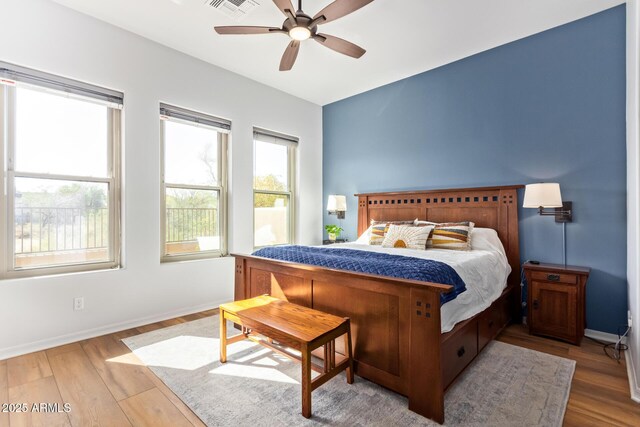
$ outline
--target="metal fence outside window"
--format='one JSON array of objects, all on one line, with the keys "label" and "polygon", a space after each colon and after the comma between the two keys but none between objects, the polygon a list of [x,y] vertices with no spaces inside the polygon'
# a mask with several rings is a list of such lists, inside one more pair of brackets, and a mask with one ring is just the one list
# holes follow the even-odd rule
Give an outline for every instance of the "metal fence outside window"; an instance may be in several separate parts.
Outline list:
[{"label": "metal fence outside window", "polygon": [[108,208],[91,209],[77,208],[42,207],[16,207],[15,212],[15,254],[22,254],[103,248],[108,247],[109,233]]},{"label": "metal fence outside window", "polygon": [[[38,207],[15,207],[15,254],[34,254],[38,253],[95,249],[103,249],[108,247],[109,237],[108,222],[108,208],[89,209],[83,208]],[[198,237],[213,236],[219,236],[216,208],[166,208],[167,243],[174,243],[196,241]]]}]

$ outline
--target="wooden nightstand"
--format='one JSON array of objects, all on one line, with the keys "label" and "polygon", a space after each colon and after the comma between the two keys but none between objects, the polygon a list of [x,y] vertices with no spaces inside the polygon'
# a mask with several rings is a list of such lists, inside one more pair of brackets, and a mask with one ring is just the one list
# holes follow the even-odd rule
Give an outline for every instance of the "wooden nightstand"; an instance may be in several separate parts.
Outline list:
[{"label": "wooden nightstand", "polygon": [[584,335],[584,330],[586,326],[585,311],[585,288],[591,268],[550,264],[542,264],[535,265],[527,262],[523,266],[528,287],[527,295],[529,333],[547,336],[563,340],[578,345]]},{"label": "wooden nightstand", "polygon": [[348,241],[347,239],[336,239],[335,241],[329,240],[323,240],[323,245],[328,245],[336,243],[344,243]]}]

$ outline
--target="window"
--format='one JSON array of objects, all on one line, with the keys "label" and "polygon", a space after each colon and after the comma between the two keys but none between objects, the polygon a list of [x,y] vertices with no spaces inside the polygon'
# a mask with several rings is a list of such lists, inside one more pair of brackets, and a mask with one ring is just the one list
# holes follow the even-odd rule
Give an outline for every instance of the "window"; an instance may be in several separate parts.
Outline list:
[{"label": "window", "polygon": [[0,195],[3,207],[0,211],[0,242],[5,245],[7,255],[0,260],[0,277],[17,277],[118,267],[120,255],[120,126],[123,97],[121,93],[7,64],[0,63],[0,161],[4,167],[6,194]]},{"label": "window", "polygon": [[162,261],[192,259],[226,255],[226,173],[227,141],[230,130],[230,121],[164,104],[160,105],[161,128],[162,162],[161,214],[162,218]]},{"label": "window", "polygon": [[295,151],[298,139],[269,131],[254,129],[254,247],[260,247],[272,245],[289,244],[294,243],[294,212],[295,200],[294,181]]}]

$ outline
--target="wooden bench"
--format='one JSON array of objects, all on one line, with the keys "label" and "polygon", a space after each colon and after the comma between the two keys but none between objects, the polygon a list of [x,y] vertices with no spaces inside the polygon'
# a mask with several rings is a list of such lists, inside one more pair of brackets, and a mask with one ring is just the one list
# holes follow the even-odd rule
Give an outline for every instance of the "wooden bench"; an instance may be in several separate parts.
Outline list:
[{"label": "wooden bench", "polygon": [[[245,300],[237,301],[220,305],[220,363],[227,362],[227,345],[245,339],[250,339],[288,357],[302,362],[302,415],[307,418],[311,417],[311,392],[322,385],[342,371],[346,370],[348,384],[352,384],[354,379],[351,339],[350,320],[284,301],[265,295]],[[324,366],[319,366],[312,362],[311,352],[324,346]],[[242,334],[227,338],[227,319],[242,327]],[[335,339],[344,335],[345,355],[343,356],[335,351]],[[311,381],[311,370],[317,371],[321,374]],[[298,350],[301,356],[293,355],[287,348]],[[260,335],[267,338],[263,340]]]}]

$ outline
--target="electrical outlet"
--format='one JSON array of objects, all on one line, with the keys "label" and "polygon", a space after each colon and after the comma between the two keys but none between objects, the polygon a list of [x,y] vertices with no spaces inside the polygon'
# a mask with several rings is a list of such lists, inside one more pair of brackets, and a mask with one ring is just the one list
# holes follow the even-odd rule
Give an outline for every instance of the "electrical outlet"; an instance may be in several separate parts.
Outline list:
[{"label": "electrical outlet", "polygon": [[79,311],[84,310],[84,298],[82,297],[77,297],[75,298],[74,299],[74,311]]},{"label": "electrical outlet", "polygon": [[628,310],[628,327],[631,328],[632,326],[632,315],[630,310]]}]

